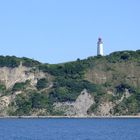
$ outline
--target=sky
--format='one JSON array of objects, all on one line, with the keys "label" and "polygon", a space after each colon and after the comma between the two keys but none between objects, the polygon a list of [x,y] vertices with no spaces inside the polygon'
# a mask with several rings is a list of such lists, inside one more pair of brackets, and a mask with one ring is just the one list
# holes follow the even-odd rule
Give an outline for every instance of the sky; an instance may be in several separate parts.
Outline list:
[{"label": "sky", "polygon": [[115,51],[132,50],[136,50],[140,49],[140,0],[0,0],[0,55],[13,55],[19,57],[27,57],[32,58],[44,63],[49,63],[53,64],[76,60],[78,58],[82,59],[86,58],[90,56],[96,56],[97,52],[97,43],[98,37],[102,38],[104,45],[104,50],[105,56]]}]

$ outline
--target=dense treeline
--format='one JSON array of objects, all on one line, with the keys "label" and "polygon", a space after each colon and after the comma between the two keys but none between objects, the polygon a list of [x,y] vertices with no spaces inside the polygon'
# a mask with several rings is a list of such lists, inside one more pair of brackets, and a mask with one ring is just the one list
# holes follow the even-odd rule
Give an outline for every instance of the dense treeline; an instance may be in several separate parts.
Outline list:
[{"label": "dense treeline", "polygon": [[[30,115],[34,109],[47,109],[48,111],[53,109],[50,108],[48,97],[48,95],[43,93],[41,95],[40,93],[35,91],[33,91],[29,92],[29,93],[25,95],[24,93],[22,94],[17,95],[15,99],[15,102],[11,103],[17,107],[15,108],[17,108],[15,112],[11,112],[8,114],[13,115],[19,115],[17,116],[26,115]],[[44,115],[46,115],[45,113]]]},{"label": "dense treeline", "polygon": [[136,50],[138,51],[124,51],[116,52],[112,53],[105,58],[109,61],[107,62],[110,62],[115,63],[125,61],[131,60],[135,61],[140,62],[140,50]]},{"label": "dense treeline", "polygon": [[39,62],[35,60],[27,58],[26,57],[20,58],[13,56],[0,56],[0,67],[5,67],[3,66],[10,67],[16,67],[20,65],[20,63],[21,61],[23,65],[29,67],[39,66],[40,69],[47,72],[51,73],[53,75],[60,76],[64,75],[69,77],[70,76],[77,75],[77,77],[78,78],[79,78],[78,76],[81,76],[82,74],[82,70],[83,72],[86,68],[94,66],[96,61],[99,60],[105,61],[105,60],[109,62],[113,62],[113,63],[125,61],[130,60],[134,60],[139,62],[140,60],[140,50],[136,50],[138,51],[123,51],[111,53],[110,55],[104,57],[102,56],[89,57],[89,58],[83,60],[77,59],[77,61],[73,62],[66,63],[62,64],[48,65],[50,64],[42,64]]},{"label": "dense treeline", "polygon": [[20,65],[21,61],[23,66],[32,67],[40,65],[41,63],[37,61],[27,58],[26,57],[20,58],[13,56],[0,56],[0,67],[12,67],[10,68],[18,67]]},{"label": "dense treeline", "polygon": [[88,92],[96,94],[97,93],[102,92],[102,91],[100,86],[89,82],[85,80],[78,80],[80,81],[71,79],[58,78],[58,80],[57,78],[54,85],[54,89],[50,94],[52,100],[53,98],[53,101],[65,102],[66,101],[75,101],[80,94],[82,90],[86,89]]},{"label": "dense treeline", "polygon": [[44,64],[39,66],[40,70],[47,72],[55,76],[61,76],[69,78],[76,79],[82,78],[83,75],[85,71],[89,68],[95,67],[98,62],[101,63],[119,63],[133,60],[134,61],[140,62],[140,50],[136,50],[138,51],[123,51],[111,53],[111,54],[106,56],[102,56],[88,57],[88,58],[83,60],[77,59],[77,61],[61,64],[52,64],[54,65]]}]

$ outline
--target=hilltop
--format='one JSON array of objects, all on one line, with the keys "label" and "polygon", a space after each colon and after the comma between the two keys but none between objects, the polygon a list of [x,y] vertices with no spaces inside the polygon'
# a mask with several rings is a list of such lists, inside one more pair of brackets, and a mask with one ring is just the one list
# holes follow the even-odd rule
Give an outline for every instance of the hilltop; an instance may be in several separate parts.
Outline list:
[{"label": "hilltop", "polygon": [[78,59],[73,62],[69,62],[61,64],[45,64],[38,62],[38,61],[23,57],[24,58],[18,58],[14,56],[0,56],[0,116],[108,116],[131,115],[140,115],[140,50],[135,51],[123,51],[111,53],[110,55],[104,56],[100,56],[90,57],[86,59],[82,60]]}]

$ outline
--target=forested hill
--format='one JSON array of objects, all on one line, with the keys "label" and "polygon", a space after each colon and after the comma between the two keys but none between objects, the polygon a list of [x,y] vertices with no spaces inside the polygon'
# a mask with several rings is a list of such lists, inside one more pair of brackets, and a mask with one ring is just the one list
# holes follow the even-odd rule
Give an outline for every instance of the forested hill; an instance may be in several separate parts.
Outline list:
[{"label": "forested hill", "polygon": [[68,116],[100,116],[133,115],[140,115],[140,50],[135,51],[123,51],[111,53],[110,55],[105,56],[101,56],[89,57],[83,60],[78,59],[73,62],[64,63],[60,64],[43,64],[35,60],[23,57],[24,58],[18,58],[14,56],[0,56],[0,116]]}]

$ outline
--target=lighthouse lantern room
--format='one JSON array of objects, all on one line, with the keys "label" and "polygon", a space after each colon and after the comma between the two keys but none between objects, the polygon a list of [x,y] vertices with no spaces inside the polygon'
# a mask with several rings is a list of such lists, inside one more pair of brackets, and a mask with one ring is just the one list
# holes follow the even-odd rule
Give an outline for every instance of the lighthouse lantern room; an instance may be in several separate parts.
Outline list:
[{"label": "lighthouse lantern room", "polygon": [[103,43],[101,38],[99,36],[97,44],[97,55],[103,56],[104,55],[103,52]]}]

